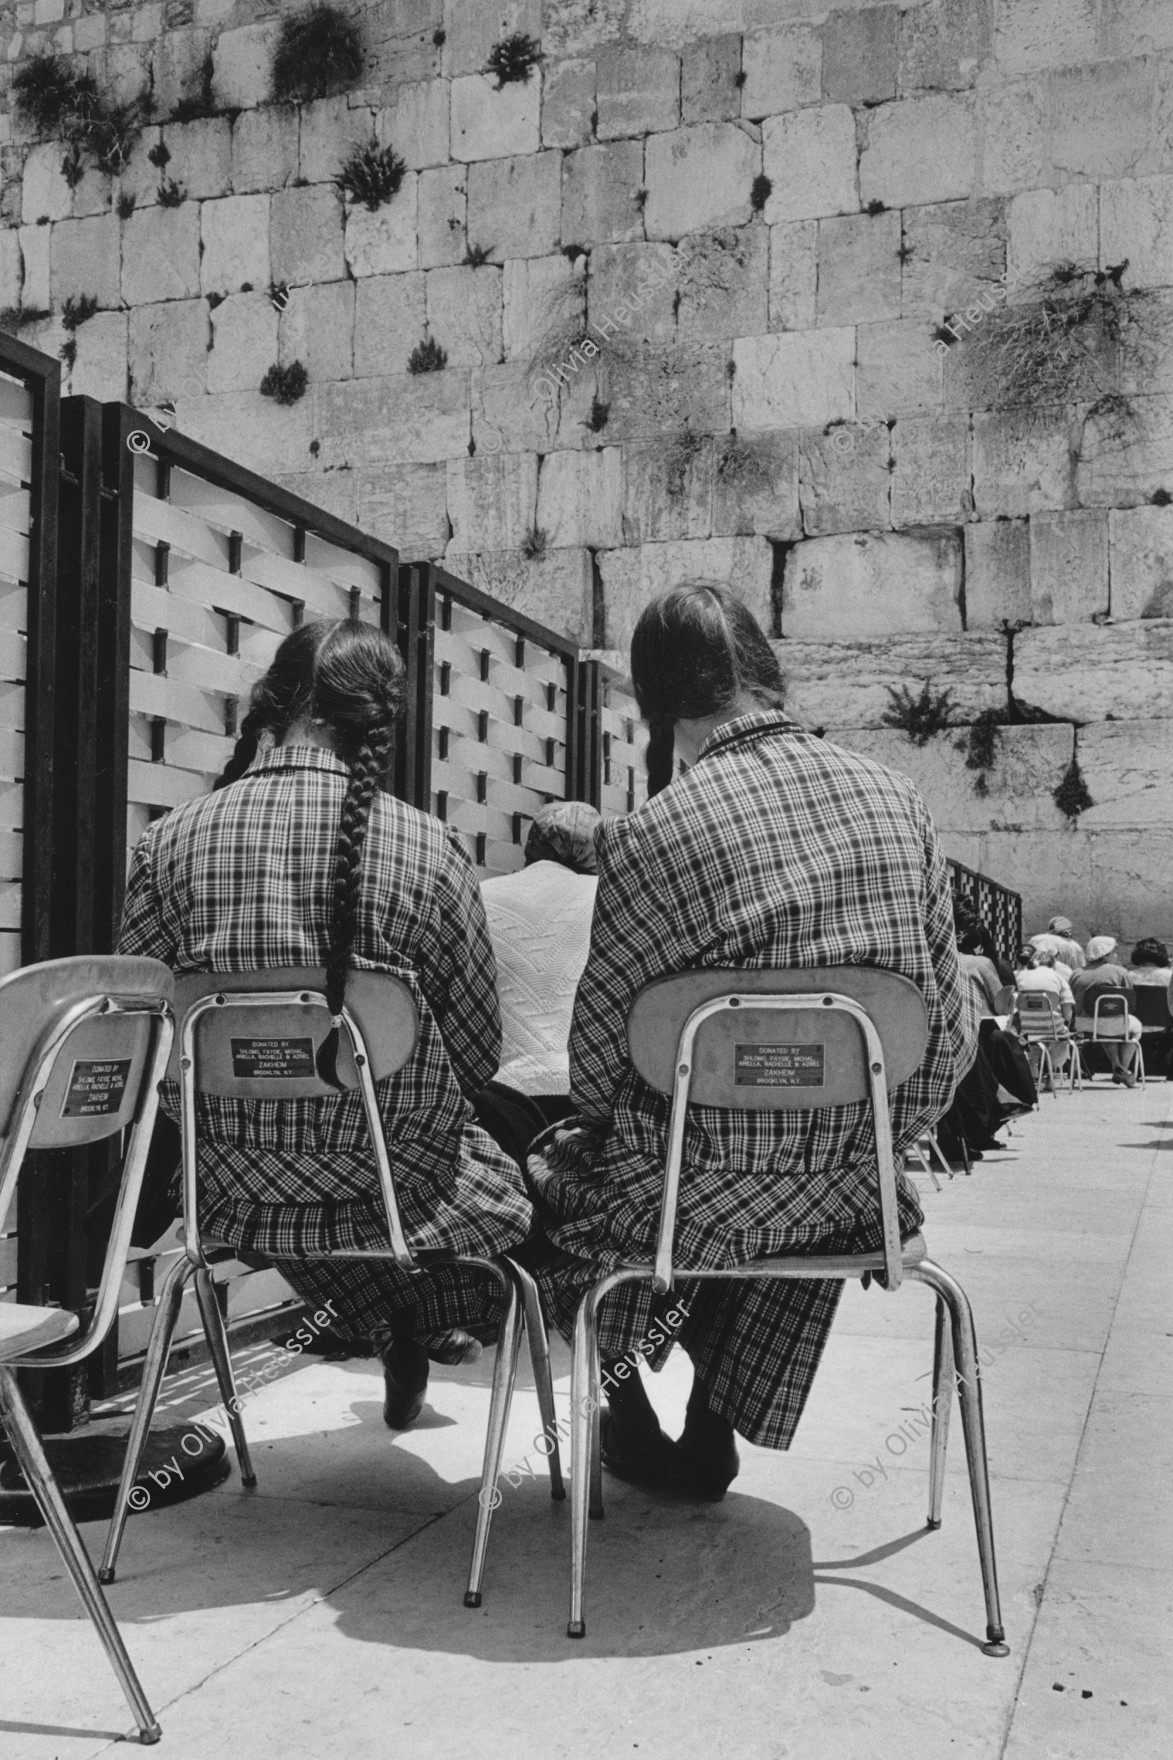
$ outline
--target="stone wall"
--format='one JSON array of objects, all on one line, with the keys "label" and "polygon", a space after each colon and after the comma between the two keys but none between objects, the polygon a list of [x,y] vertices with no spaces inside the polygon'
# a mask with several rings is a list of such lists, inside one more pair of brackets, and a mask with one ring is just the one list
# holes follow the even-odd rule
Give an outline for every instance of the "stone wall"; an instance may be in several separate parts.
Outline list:
[{"label": "stone wall", "polygon": [[[251,0],[25,0],[0,7],[5,79],[48,48],[89,69],[113,100],[152,86],[155,113],[121,178],[63,176],[61,142],[36,142],[13,116],[1,117],[0,307],[52,312],[21,331],[36,347],[73,353],[69,389],[154,407],[171,399],[181,428],[398,544],[407,558],[433,557],[591,646],[621,648],[648,597],[687,576],[728,581],[774,632],[800,717],[916,775],[956,855],[1024,891],[1030,926],[1062,907],[1086,930],[1173,931],[1173,504],[1173,350],[1124,383],[1136,421],[1124,429],[1078,394],[1047,407],[995,407],[975,393],[966,371],[968,332],[1055,262],[1127,266],[1122,286],[1152,289],[1157,316],[1173,309],[1173,5],[1164,0],[855,0],[414,0],[344,5],[363,30],[368,68],[348,94],[294,107],[269,102],[271,52],[281,9]],[[992,708],[1011,715],[983,797],[949,734],[920,749],[883,723],[893,685],[919,689],[950,689],[959,720]],[[397,196],[374,212],[341,201],[332,181],[348,145],[374,137],[401,153],[409,167]],[[492,44],[518,30],[540,39],[544,60],[527,81],[498,87],[484,70]],[[310,377],[305,397],[286,408],[259,394],[266,369],[298,359]],[[1075,755],[1095,805],[1069,823],[1051,797]],[[409,373],[411,351],[429,336],[448,353],[443,372]],[[60,321],[65,300],[89,295],[99,309],[70,336]],[[959,345],[942,345],[944,316],[969,313]],[[160,145],[181,202],[161,205]]]}]

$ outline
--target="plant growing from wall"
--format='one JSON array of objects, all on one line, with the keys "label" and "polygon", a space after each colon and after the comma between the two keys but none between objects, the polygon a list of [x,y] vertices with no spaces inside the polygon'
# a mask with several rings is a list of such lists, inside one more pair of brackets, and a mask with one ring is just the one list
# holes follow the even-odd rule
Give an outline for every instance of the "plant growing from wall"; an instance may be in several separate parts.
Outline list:
[{"label": "plant growing from wall", "polygon": [[390,202],[400,189],[407,168],[405,160],[390,146],[382,147],[373,139],[366,143],[357,143],[351,148],[333,182],[343,198],[373,211]]},{"label": "plant growing from wall", "polygon": [[272,398],[279,404],[288,406],[297,402],[305,393],[308,383],[308,375],[305,367],[299,360],[285,366],[274,363],[264,374],[259,388],[262,395]]},{"label": "plant growing from wall", "polygon": [[305,102],[353,89],[363,71],[365,59],[361,36],[353,22],[338,7],[317,3],[306,11],[283,18],[274,51],[271,74],[271,94],[278,103]]},{"label": "plant growing from wall", "polygon": [[430,337],[425,337],[412,351],[407,364],[407,372],[416,375],[441,371],[446,367],[448,358],[447,352]]},{"label": "plant growing from wall", "polygon": [[214,71],[213,56],[209,53],[201,64],[191,90],[183,95],[177,102],[173,114],[175,120],[180,123],[209,118],[217,113],[213,91]]},{"label": "plant growing from wall", "polygon": [[466,265],[475,268],[485,265],[489,260],[493,246],[487,246],[479,244],[469,244],[466,249],[465,260]]},{"label": "plant growing from wall", "polygon": [[14,105],[19,116],[42,136],[58,135],[68,145],[62,171],[73,188],[84,173],[84,162],[88,157],[101,171],[114,175],[123,172],[152,107],[149,92],[115,106],[102,96],[91,74],[75,72],[61,57],[43,54],[34,58],[18,71],[13,82]]},{"label": "plant growing from wall", "polygon": [[546,530],[535,524],[529,528],[523,540],[522,551],[526,558],[532,560],[540,560],[545,556],[548,545],[548,535]]},{"label": "plant growing from wall", "polygon": [[64,302],[61,314],[62,326],[71,333],[92,317],[98,309],[98,300],[93,295],[68,296]]},{"label": "plant growing from wall", "polygon": [[1053,791],[1052,797],[1057,807],[1073,824],[1082,813],[1095,805],[1081,770],[1077,754],[1073,756],[1060,784]]},{"label": "plant growing from wall", "polygon": [[754,213],[762,213],[773,190],[773,184],[768,175],[761,173],[756,176],[753,181],[750,194],[751,208]]},{"label": "plant growing from wall", "polygon": [[690,473],[697,458],[705,446],[704,437],[685,428],[670,441],[664,457],[665,486],[668,497],[673,500],[679,500],[684,497]]},{"label": "plant growing from wall", "polygon": [[0,329],[10,334],[18,334],[24,329],[51,317],[51,312],[48,308],[30,307],[10,307],[0,308]]},{"label": "plant growing from wall", "polygon": [[768,444],[740,439],[734,430],[721,444],[716,463],[716,475],[722,483],[751,492],[766,490],[774,477]]},{"label": "plant growing from wall", "polygon": [[164,208],[177,208],[187,199],[187,191],[185,186],[176,182],[173,178],[164,176],[160,181],[157,192],[159,205]]},{"label": "plant growing from wall", "polygon": [[136,195],[132,192],[121,192],[117,201],[117,212],[120,220],[127,221],[135,211],[136,203]]},{"label": "plant growing from wall", "polygon": [[915,698],[907,686],[887,686],[890,705],[881,717],[881,724],[905,731],[914,745],[922,748],[935,735],[945,731],[952,726],[953,702],[950,690],[936,692],[927,679]]},{"label": "plant growing from wall", "polygon": [[607,425],[610,413],[610,404],[599,399],[597,395],[593,398],[588,417],[585,424],[590,431],[598,433],[603,431]]},{"label": "plant growing from wall", "polygon": [[533,70],[543,58],[539,42],[527,34],[518,32],[496,43],[490,51],[487,62],[487,71],[496,77],[498,91],[502,89],[506,83],[527,83]]},{"label": "plant growing from wall", "polygon": [[974,793],[983,799],[989,792],[989,776],[996,765],[1002,741],[1001,726],[1007,724],[1009,717],[1004,710],[992,708],[980,713],[969,727],[964,738],[958,741],[956,749],[964,753],[966,768],[975,772]]}]

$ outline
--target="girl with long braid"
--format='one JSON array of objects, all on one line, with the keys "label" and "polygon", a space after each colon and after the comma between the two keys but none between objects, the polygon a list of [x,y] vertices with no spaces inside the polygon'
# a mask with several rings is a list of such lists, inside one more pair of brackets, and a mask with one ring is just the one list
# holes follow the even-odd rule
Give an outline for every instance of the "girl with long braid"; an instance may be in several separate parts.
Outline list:
[{"label": "girl with long braid", "polygon": [[[158,957],[179,972],[325,966],[328,1007],[340,1018],[350,968],[395,971],[413,991],[420,1022],[417,1050],[402,1071],[378,1084],[380,1103],[394,1126],[397,1189],[409,1242],[416,1250],[495,1255],[523,1241],[532,1217],[517,1165],[475,1120],[473,1102],[497,1069],[501,1036],[492,951],[474,870],[458,839],[437,821],[383,792],[404,697],[404,668],[393,642],[371,626],[341,621],[304,625],[286,638],[254,692],[232,757],[210,795],[184,804],[150,826],[135,850],[129,881],[119,950]],[[308,1253],[385,1245],[386,1226],[358,1092],[339,1090],[338,1097],[272,1104],[199,1097],[205,1230],[243,1253],[275,1266],[313,1308],[332,1300],[341,1330],[380,1340],[387,1387],[384,1419],[398,1429],[419,1415],[430,1354],[444,1362],[467,1360],[497,1334],[498,1300],[488,1280],[456,1267],[436,1267],[409,1277],[387,1262],[306,1260]],[[335,1082],[336,1026],[318,1059],[323,1080]],[[168,1084],[163,1105],[175,1113],[177,1094]]]}]

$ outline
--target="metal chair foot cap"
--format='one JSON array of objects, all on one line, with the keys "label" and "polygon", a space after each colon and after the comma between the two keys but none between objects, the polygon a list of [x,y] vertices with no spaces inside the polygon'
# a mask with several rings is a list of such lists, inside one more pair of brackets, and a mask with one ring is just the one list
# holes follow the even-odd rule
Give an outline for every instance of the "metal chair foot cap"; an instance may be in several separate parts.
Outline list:
[{"label": "metal chair foot cap", "polygon": [[106,1585],[112,1584],[115,1580],[115,1567],[100,1567],[97,1573],[99,1584]]},{"label": "metal chair foot cap", "polygon": [[257,1483],[257,1477],[254,1473],[246,1476],[242,1474],[241,1479],[242,1486],[246,1488],[254,1488]]},{"label": "metal chair foot cap", "polygon": [[599,1521],[604,1520],[605,1510],[601,1507],[597,1509],[590,1509],[588,1513],[590,1521]]},{"label": "metal chair foot cap", "polygon": [[983,1644],[981,1647],[984,1653],[992,1657],[1000,1658],[1008,1656],[1010,1652],[1009,1646],[1003,1641],[992,1641]]},{"label": "metal chair foot cap", "polygon": [[482,1593],[479,1591],[466,1591],[464,1595],[464,1606],[467,1608],[479,1608],[482,1604]]},{"label": "metal chair foot cap", "polygon": [[559,1502],[565,1501],[567,1494],[564,1486],[557,1488],[551,1488],[551,1495],[552,1501]]},{"label": "metal chair foot cap", "polygon": [[139,1730],[139,1740],[142,1745],[155,1745],[160,1741],[162,1733],[161,1728],[158,1724],[153,1724],[147,1728]]},{"label": "metal chair foot cap", "polygon": [[568,1637],[573,1639],[584,1638],[586,1634],[585,1621],[579,1620],[572,1620],[568,1622],[567,1631]]},{"label": "metal chair foot cap", "polygon": [[942,1525],[942,1518],[935,1519],[930,1517],[926,1521],[926,1530],[935,1531],[940,1529]]}]

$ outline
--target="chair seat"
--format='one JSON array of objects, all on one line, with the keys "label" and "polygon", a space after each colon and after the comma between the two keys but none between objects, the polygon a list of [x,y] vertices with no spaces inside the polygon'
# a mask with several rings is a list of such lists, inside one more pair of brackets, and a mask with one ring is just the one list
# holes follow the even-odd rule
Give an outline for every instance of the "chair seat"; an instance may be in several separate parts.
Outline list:
[{"label": "chair seat", "polygon": [[[751,1280],[756,1277],[784,1276],[810,1279],[856,1277],[884,1271],[884,1253],[878,1250],[866,1253],[820,1257],[807,1254],[782,1255],[750,1261],[740,1266],[721,1269],[693,1269],[677,1264],[673,1266],[674,1278],[680,1280],[692,1278],[709,1279]],[[917,1233],[902,1243],[901,1262],[905,1268],[921,1264],[929,1255],[922,1234]],[[651,1276],[653,1268],[650,1264],[632,1264],[623,1265],[622,1270]]]},{"label": "chair seat", "polygon": [[79,1320],[75,1313],[63,1309],[2,1302],[0,1306],[0,1361],[20,1358],[40,1348],[60,1342],[78,1330]]}]

